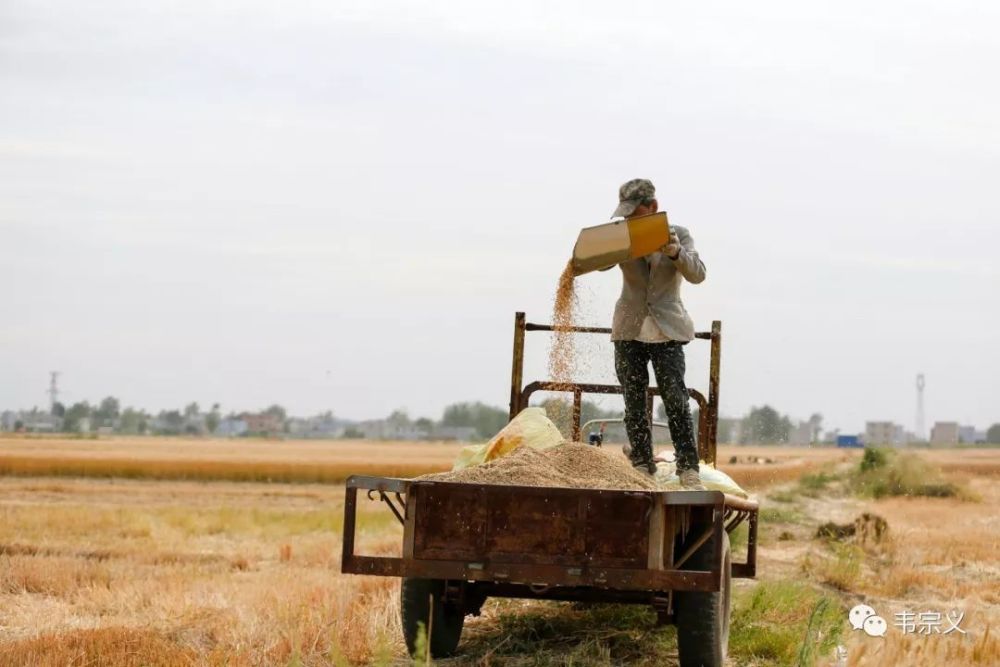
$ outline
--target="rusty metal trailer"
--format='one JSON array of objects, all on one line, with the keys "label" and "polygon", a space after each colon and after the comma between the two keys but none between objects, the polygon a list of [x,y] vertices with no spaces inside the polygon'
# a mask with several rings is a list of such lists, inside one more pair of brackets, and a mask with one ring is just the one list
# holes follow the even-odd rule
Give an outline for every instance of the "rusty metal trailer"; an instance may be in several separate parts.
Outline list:
[{"label": "rusty metal trailer", "polygon": [[[681,665],[723,665],[728,642],[731,577],[755,577],[758,503],[716,491],[633,491],[492,485],[355,476],[347,480],[342,563],[344,573],[402,577],[401,618],[408,647],[413,651],[421,623],[427,633],[429,651],[439,657],[456,652],[466,614],[478,615],[487,597],[501,597],[638,604],[653,607],[661,624],[676,624]],[[521,387],[525,331],[552,331],[551,325],[527,323],[523,313],[516,313],[510,411],[512,416],[528,405],[531,393],[541,390],[573,393],[575,439],[579,439],[580,404],[584,393],[620,393],[620,386],[536,381]],[[385,504],[403,526],[401,555],[394,557],[355,554],[358,491]],[[721,323],[715,321],[711,331],[696,335],[711,342],[709,397],[690,391],[700,406],[699,451],[701,459],[715,463]],[[744,521],[749,526],[745,561],[731,562],[729,534]],[[579,333],[609,333],[603,328],[573,327]]]}]

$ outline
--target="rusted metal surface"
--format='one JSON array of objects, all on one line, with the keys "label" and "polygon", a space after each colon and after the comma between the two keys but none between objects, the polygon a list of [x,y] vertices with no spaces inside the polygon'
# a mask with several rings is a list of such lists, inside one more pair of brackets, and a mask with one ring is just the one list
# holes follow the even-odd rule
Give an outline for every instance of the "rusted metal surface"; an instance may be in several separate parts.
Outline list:
[{"label": "rusted metal surface", "polygon": [[756,512],[759,508],[759,504],[756,500],[746,499],[728,494],[724,494],[726,507],[742,511],[749,511]]},{"label": "rusted metal surface", "polygon": [[394,557],[354,556],[342,564],[342,572],[369,575],[518,583],[553,587],[576,586],[589,586],[601,589],[648,591],[688,590],[719,591],[719,578],[713,572],[689,570],[658,570],[611,568],[582,568],[550,565],[489,564],[449,560],[410,560]]},{"label": "rusted metal surface", "polygon": [[755,503],[747,502],[742,508],[736,505],[726,508],[725,518],[726,522],[725,530],[731,534],[742,522],[748,522],[748,533],[747,554],[745,563],[732,563],[732,576],[739,578],[754,578],[756,573],[756,564],[758,533],[758,510]]},{"label": "rusted metal surface", "polygon": [[750,577],[754,577],[756,573],[756,565],[759,513],[755,510],[749,514],[748,544],[746,565],[745,569],[741,568],[741,576]]},{"label": "rusted metal surface", "polygon": [[727,508],[725,515],[725,527],[727,532],[731,533],[742,523],[748,518],[748,512],[741,511],[730,508]]},{"label": "rusted metal surface", "polygon": [[357,509],[357,488],[351,486],[349,481],[345,493],[342,550],[342,563],[346,562],[354,555],[354,549]]},{"label": "rusted metal surface", "polygon": [[[713,491],[642,492],[426,482],[353,475],[346,483],[342,568],[343,573],[440,579],[446,581],[446,595],[474,614],[488,596],[651,604],[661,622],[670,622],[673,590],[719,591],[722,585],[722,534],[736,529],[743,521],[748,523],[747,562],[731,564],[733,577],[755,577],[758,521],[758,503]],[[551,325],[527,323],[523,311],[515,314],[509,417],[517,416],[536,390],[573,392],[573,438],[579,440],[583,393],[621,394],[621,386],[583,383],[523,382],[524,332],[554,330]],[[388,505],[404,526],[402,558],[355,555],[357,489],[369,489]],[[697,332],[694,337],[712,342],[708,398],[692,388],[689,393],[700,405],[699,452],[702,459],[715,464],[718,424],[721,323],[714,320],[711,332]],[[713,537],[713,570],[697,571],[683,568],[692,554]],[[610,334],[607,327],[570,327],[571,332]],[[647,393],[649,403],[658,392],[651,386]],[[387,496],[393,493],[402,510]]]},{"label": "rusted metal surface", "polygon": [[[570,326],[566,327],[560,327],[561,330],[565,330],[577,333],[593,333],[610,334],[612,330],[607,327],[591,327]],[[548,324],[534,323],[525,323],[525,331],[555,331],[554,327]],[[711,332],[695,332],[695,338],[700,339],[711,339]]]},{"label": "rusted metal surface", "polygon": [[[534,381],[523,387],[523,361],[526,331],[554,331],[553,325],[527,322],[524,313],[519,311],[515,315],[515,328],[511,385],[510,414],[511,419],[529,404],[531,394],[538,390],[572,392],[574,406],[571,437],[575,441],[580,441],[580,407],[583,393],[622,394],[622,389],[617,385],[566,382]],[[695,390],[689,388],[689,395],[699,403],[698,441],[697,446],[700,459],[715,465],[717,461],[717,443],[719,408],[719,388],[721,345],[721,321],[714,320],[710,332],[695,332],[695,339],[710,340],[710,357],[709,390],[707,399]],[[606,327],[583,327],[571,326],[568,330],[577,333],[589,333],[610,334],[611,329]],[[659,394],[655,387],[650,387],[647,393],[647,411],[652,421],[654,397]]]},{"label": "rusted metal surface", "polygon": [[[400,511],[384,491],[369,490],[367,496],[370,500],[374,500],[376,492],[380,501],[386,503],[401,525],[406,523]],[[399,493],[395,493],[395,495],[402,508],[405,505]]]},{"label": "rusted metal surface", "polygon": [[[604,384],[543,381],[535,381],[525,386],[521,392],[520,403],[526,405],[525,400],[537,391],[558,391],[605,394],[621,394],[623,390],[619,385]],[[695,389],[689,388],[688,393],[698,404],[702,412],[708,405],[705,396]],[[651,399],[659,396],[658,388],[654,387],[648,387],[647,394]]]},{"label": "rusted metal surface", "polygon": [[418,482],[412,485],[408,494],[417,508],[415,530],[414,557],[420,559],[458,559],[496,563],[571,564],[587,563],[591,566],[612,567],[644,567],[648,556],[649,516],[655,500],[650,494],[611,491]]},{"label": "rusted metal surface", "polygon": [[664,503],[654,502],[651,508],[648,520],[648,537],[647,541],[648,547],[647,561],[646,565],[647,569],[655,570],[664,569],[664,549],[666,541],[666,521],[665,517],[668,511]]},{"label": "rusted metal surface", "polygon": [[[484,538],[488,509],[485,503],[485,489],[480,485],[453,484],[443,485],[415,483],[407,497],[415,506],[414,545],[413,554],[415,559],[453,559],[473,561],[481,558],[485,549]],[[421,495],[420,486],[428,491]],[[417,497],[422,495],[422,499],[418,501]]]},{"label": "rusted metal surface", "polygon": [[[415,482],[387,478],[351,477],[346,492],[342,571],[348,573],[542,585],[550,587],[581,586],[632,591],[719,590],[721,570],[699,571],[685,569],[681,558],[674,562],[675,553],[685,558],[714,534],[717,552],[715,561],[721,567],[721,534],[739,513],[745,513],[750,524],[748,562],[733,564],[733,576],[751,576],[755,573],[757,504],[715,491],[651,492],[472,484],[445,482]],[[405,496],[403,558],[392,558],[354,555],[357,489],[392,489]]]},{"label": "rusted metal surface", "polygon": [[713,549],[714,553],[712,559],[713,567],[712,572],[717,576],[718,587],[713,590],[721,590],[724,577],[724,573],[722,569],[724,557],[724,546],[723,542],[724,524],[724,512],[720,509],[715,511],[712,522],[713,538]]},{"label": "rusted metal surface", "polygon": [[581,442],[580,424],[582,409],[582,390],[578,387],[574,387],[573,390],[572,428],[572,441],[577,442]]},{"label": "rusted metal surface", "polygon": [[[622,394],[622,388],[618,385],[583,383],[565,383],[546,381],[534,381],[522,389],[517,405],[526,407],[529,403],[531,395],[538,391],[572,392],[574,396],[573,411],[574,409],[572,439],[579,442],[581,436],[580,423],[580,409],[583,393],[616,394]],[[699,443],[706,442],[709,437],[712,412],[708,410],[708,403],[704,395],[694,388],[688,388],[688,395],[699,404],[699,420],[698,437]],[[659,396],[658,389],[650,386],[647,390],[647,413],[652,418],[653,412],[652,407],[654,398]]]},{"label": "rusted metal surface", "polygon": [[368,476],[366,475],[352,475],[347,479],[346,484],[347,489],[369,489],[378,491],[398,493],[405,493],[410,485],[410,480],[395,478]]},{"label": "rusted metal surface", "polygon": [[[590,327],[569,326],[565,327],[560,327],[560,330],[569,331],[577,333],[593,333],[610,334],[612,329],[604,327]],[[526,323],[525,328],[528,331],[556,331],[552,325],[535,323]]]},{"label": "rusted metal surface", "polygon": [[710,336],[710,360],[708,409],[710,417],[708,421],[708,432],[704,442],[704,449],[699,442],[699,449],[703,449],[701,453],[705,456],[705,460],[715,465],[717,460],[717,445],[719,406],[720,368],[721,360],[721,321],[715,320],[712,324]]},{"label": "rusted metal surface", "polygon": [[691,541],[685,544],[684,549],[673,564],[674,567],[678,568],[683,566],[693,554],[713,536],[715,525],[710,523],[704,530]]},{"label": "rusted metal surface", "polygon": [[525,312],[515,312],[513,353],[509,410],[509,419],[513,419],[520,411],[520,390],[523,383],[523,364],[525,327]]}]

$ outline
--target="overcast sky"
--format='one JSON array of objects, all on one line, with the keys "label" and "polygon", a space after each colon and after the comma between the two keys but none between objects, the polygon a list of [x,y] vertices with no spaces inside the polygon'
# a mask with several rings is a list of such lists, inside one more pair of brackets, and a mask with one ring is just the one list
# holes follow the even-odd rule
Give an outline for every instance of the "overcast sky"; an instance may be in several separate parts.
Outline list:
[{"label": "overcast sky", "polygon": [[[819,410],[829,426],[858,431],[866,420],[894,420],[913,428],[916,373],[926,373],[927,419],[987,425],[1000,420],[1000,299],[1000,193],[1000,5],[988,2],[403,2],[89,2],[4,0],[0,16],[0,409],[46,405],[47,371],[61,370],[65,402],[117,395],[123,403],[154,409],[221,402],[224,412],[281,403],[298,415],[330,409],[343,418],[375,418],[401,406],[413,416],[435,416],[457,399],[507,403],[513,311],[526,310],[531,321],[549,321],[555,284],[580,228],[607,221],[625,179],[650,177],[672,222],[688,227],[708,269],[705,283],[685,286],[684,299],[700,330],[723,320],[722,407],[733,416],[766,402],[799,419]],[[621,281],[618,271],[581,277],[584,323],[608,326]],[[583,346],[584,379],[612,380],[611,345],[603,336]],[[698,340],[688,347],[688,385],[707,386],[707,344]],[[529,334],[527,379],[542,379],[548,345],[545,334]]]}]

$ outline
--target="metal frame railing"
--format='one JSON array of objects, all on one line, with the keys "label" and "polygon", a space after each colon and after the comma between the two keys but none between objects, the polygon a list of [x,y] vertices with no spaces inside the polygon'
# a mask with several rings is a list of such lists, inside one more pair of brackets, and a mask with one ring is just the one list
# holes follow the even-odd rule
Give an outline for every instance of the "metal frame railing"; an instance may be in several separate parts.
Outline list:
[{"label": "metal frame railing", "polygon": [[[537,391],[567,392],[573,394],[572,425],[572,439],[579,442],[581,434],[580,420],[583,393],[605,394],[622,394],[621,385],[547,381],[535,381],[523,386],[523,375],[525,335],[529,331],[568,331],[576,333],[610,334],[612,329],[603,327],[556,327],[552,325],[527,322],[524,312],[519,311],[515,313],[509,413],[509,418],[513,419],[522,409],[528,406],[531,395]],[[721,321],[714,320],[710,332],[696,332],[695,338],[710,341],[709,389],[707,397],[697,390],[689,388],[688,393],[699,404],[698,451],[700,460],[716,465],[719,401],[719,385],[721,342]],[[647,391],[647,411],[651,419],[653,414],[653,400],[658,394],[657,387],[649,387]]]}]

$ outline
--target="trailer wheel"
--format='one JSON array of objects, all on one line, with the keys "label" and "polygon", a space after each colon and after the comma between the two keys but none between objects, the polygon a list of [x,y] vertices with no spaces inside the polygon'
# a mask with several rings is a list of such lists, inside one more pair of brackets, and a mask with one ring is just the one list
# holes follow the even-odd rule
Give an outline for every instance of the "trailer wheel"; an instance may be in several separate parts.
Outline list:
[{"label": "trailer wheel", "polygon": [[[420,624],[430,631],[429,644],[431,655],[436,658],[450,656],[455,652],[463,629],[465,615],[462,610],[443,603],[444,580],[404,578],[401,583],[401,621],[404,638],[410,655],[415,653]],[[432,614],[432,597],[433,599],[433,619]]]},{"label": "trailer wheel", "polygon": [[[731,570],[730,544],[728,534],[723,531],[722,560],[722,584],[719,592],[675,592],[674,600],[680,667],[723,667],[728,651],[730,616]],[[714,539],[710,539],[689,558],[688,564],[692,569],[711,570],[713,562]]]}]

